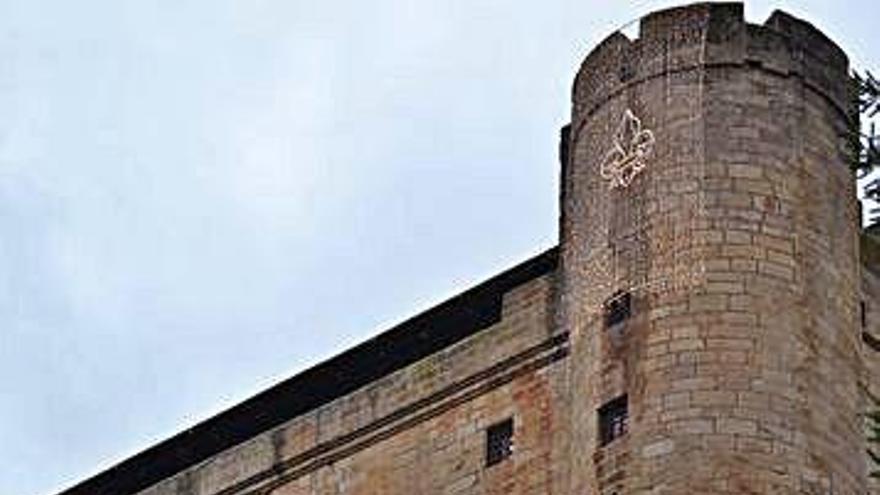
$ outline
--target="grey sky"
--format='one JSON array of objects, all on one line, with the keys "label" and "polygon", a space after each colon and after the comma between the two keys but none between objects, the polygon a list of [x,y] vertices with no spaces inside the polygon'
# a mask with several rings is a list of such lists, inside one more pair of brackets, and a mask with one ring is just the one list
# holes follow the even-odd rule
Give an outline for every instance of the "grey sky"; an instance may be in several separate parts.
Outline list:
[{"label": "grey sky", "polygon": [[[624,22],[672,2],[441,0],[350,2],[282,0],[82,0],[0,0],[0,495],[48,494],[90,475],[555,243],[558,128],[567,121],[570,83],[581,60],[591,46]],[[871,2],[797,2],[772,4],[814,22],[848,51],[858,66],[879,69],[877,6]],[[772,10],[768,1],[748,4],[747,17],[761,23]]]}]

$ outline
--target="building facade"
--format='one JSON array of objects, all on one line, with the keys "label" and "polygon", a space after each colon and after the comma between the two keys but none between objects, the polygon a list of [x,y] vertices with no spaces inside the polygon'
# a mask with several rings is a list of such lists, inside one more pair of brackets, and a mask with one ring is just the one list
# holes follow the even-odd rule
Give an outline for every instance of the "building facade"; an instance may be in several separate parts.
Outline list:
[{"label": "building facade", "polygon": [[586,57],[573,83],[571,123],[561,133],[560,246],[539,255],[374,338],[67,490],[64,495],[571,494],[869,494],[864,424],[869,392],[880,397],[880,241],[860,230],[854,178],[846,163],[841,141],[852,113],[847,58],[839,48],[812,25],[777,11],[762,26],[744,22],[742,4],[695,4],[649,14],[641,20],[638,39],[612,33]]}]

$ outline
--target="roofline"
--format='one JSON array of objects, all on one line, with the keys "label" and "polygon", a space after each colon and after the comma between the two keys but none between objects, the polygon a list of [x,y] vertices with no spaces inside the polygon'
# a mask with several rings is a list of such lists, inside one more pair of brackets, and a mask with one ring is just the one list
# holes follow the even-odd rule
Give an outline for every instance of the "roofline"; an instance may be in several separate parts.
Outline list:
[{"label": "roofline", "polygon": [[503,295],[515,287],[555,270],[558,264],[558,247],[553,247],[372,338],[297,374],[268,389],[93,476],[63,491],[58,495],[132,495],[243,442],[358,389],[473,335],[501,320]]}]

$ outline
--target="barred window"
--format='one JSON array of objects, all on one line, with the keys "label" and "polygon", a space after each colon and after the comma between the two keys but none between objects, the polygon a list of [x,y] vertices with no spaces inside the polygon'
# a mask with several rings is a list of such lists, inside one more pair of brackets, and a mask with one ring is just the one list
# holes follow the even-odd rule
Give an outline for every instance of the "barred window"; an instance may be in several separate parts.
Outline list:
[{"label": "barred window", "polygon": [[605,323],[606,327],[611,327],[623,322],[631,316],[631,293],[623,291],[618,291],[610,298],[606,302],[604,306],[605,318]]},{"label": "barred window", "polygon": [[599,438],[601,446],[607,445],[616,439],[626,434],[628,429],[628,399],[625,394],[608,402],[601,407],[598,412],[599,430]]},{"label": "barred window", "polygon": [[486,433],[486,467],[491,466],[499,463],[513,454],[513,419],[509,418],[487,428]]}]

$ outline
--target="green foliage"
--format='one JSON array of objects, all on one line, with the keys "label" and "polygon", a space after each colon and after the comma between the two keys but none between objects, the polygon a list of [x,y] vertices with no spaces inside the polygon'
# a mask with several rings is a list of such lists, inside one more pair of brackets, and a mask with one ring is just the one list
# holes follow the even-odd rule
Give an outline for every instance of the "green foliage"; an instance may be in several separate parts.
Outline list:
[{"label": "green foliage", "polygon": [[[856,101],[854,106],[858,113],[852,117],[849,140],[852,164],[860,177],[864,177],[880,165],[880,137],[876,133],[874,123],[864,127],[862,119],[870,120],[880,116],[880,82],[867,70],[864,75],[854,74],[853,79],[855,87],[854,95]],[[872,410],[867,414],[868,430],[868,454],[872,462],[869,471],[871,477],[880,479],[880,400],[869,393],[868,396],[872,404]],[[875,178],[864,185],[866,198],[880,202],[880,178]],[[880,208],[871,208],[871,225],[880,224]]]},{"label": "green foliage", "polygon": [[[855,114],[851,116],[851,123],[847,138],[847,143],[850,164],[856,171],[859,178],[863,178],[880,166],[880,138],[877,134],[873,122],[867,125],[862,124],[880,116],[880,82],[871,73],[866,71],[864,75],[853,73],[854,89],[853,93]],[[880,177],[870,180],[863,188],[867,199],[880,203]],[[874,208],[870,209],[872,225],[880,224],[880,208]]]},{"label": "green foliage", "polygon": [[864,76],[857,73],[854,74],[854,78],[859,90],[859,112],[865,114],[867,117],[872,118],[880,114],[880,83],[870,72],[866,71]]},{"label": "green foliage", "polygon": [[874,397],[870,397],[874,405],[874,409],[867,414],[868,424],[868,454],[874,464],[869,468],[870,476],[874,478],[880,479],[880,402]]}]

